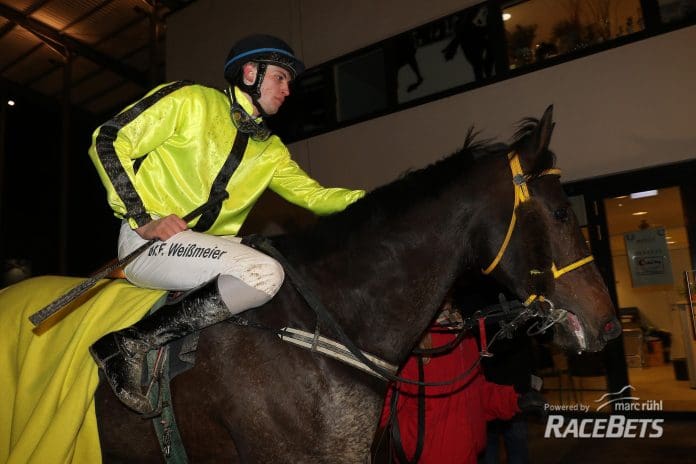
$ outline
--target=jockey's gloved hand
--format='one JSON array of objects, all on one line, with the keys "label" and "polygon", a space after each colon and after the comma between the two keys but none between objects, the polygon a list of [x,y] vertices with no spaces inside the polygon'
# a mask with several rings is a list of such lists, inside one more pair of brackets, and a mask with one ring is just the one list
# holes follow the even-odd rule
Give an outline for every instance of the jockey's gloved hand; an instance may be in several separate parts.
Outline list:
[{"label": "jockey's gloved hand", "polygon": [[518,406],[522,414],[536,418],[538,418],[544,422],[548,415],[548,403],[545,397],[539,392],[533,389],[531,389],[525,393],[519,395],[518,400]]}]

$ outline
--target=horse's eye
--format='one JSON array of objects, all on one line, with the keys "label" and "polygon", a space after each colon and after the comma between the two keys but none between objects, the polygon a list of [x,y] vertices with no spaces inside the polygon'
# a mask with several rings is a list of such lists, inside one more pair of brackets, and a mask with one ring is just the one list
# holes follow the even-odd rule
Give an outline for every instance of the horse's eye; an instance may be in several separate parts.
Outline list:
[{"label": "horse's eye", "polygon": [[555,219],[559,221],[566,222],[568,219],[568,209],[566,208],[560,208],[554,211],[554,215]]}]

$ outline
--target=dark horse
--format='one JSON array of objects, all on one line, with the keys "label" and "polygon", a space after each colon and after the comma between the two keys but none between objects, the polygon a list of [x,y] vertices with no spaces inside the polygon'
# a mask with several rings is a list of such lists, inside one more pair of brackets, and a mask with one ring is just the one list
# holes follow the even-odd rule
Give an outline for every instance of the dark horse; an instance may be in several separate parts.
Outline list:
[{"label": "dark horse", "polygon": [[[534,293],[567,310],[569,316],[554,326],[557,343],[575,350],[599,351],[620,329],[606,288],[593,262],[587,262],[588,251],[564,192],[548,146],[553,126],[550,107],[540,121],[525,119],[512,145],[475,143],[470,133],[462,151],[376,190],[342,213],[324,219],[304,232],[277,238],[274,242],[302,279],[302,284],[311,288],[358,347],[398,366],[405,359],[457,278],[487,268],[502,250],[503,254],[490,275],[523,301]],[[274,333],[224,322],[202,332],[195,367],[172,381],[173,402],[183,440],[191,462],[310,463],[358,463],[366,460],[386,389],[386,382],[340,362],[281,342]],[[158,462],[163,459],[150,424],[122,406],[103,383],[97,393],[97,412],[105,462]],[[295,326],[314,333],[317,318],[288,280],[272,302],[243,316],[272,328]],[[515,176],[516,183],[527,186],[532,198],[517,208],[516,223],[504,247],[516,200],[508,153],[518,153],[525,176]],[[330,328],[321,325],[322,335],[336,337]]]}]

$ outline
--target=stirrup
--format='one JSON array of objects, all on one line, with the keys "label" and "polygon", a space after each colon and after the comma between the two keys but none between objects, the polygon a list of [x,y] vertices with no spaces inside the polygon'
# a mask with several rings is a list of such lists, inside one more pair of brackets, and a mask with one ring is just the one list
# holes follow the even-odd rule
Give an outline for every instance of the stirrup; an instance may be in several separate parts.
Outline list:
[{"label": "stirrup", "polygon": [[[102,372],[114,394],[124,405],[141,414],[150,413],[153,409],[149,401],[142,391],[140,380],[144,366],[144,353],[137,352],[131,357],[118,338],[124,336],[117,333],[110,333],[98,340],[89,350]],[[139,364],[138,357],[142,358]]]}]

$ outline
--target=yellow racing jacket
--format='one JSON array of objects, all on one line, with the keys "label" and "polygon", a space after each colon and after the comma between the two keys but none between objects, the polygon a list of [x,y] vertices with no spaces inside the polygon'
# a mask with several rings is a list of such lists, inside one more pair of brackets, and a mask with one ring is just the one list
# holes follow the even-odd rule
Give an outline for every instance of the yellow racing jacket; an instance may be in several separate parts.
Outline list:
[{"label": "yellow racing jacket", "polygon": [[[182,217],[208,200],[214,182],[229,154],[238,131],[231,121],[229,97],[219,90],[182,81],[158,86],[142,99],[130,106],[95,130],[89,154],[107,191],[108,202],[117,217],[127,219],[133,229],[146,224],[154,216],[163,217],[173,213]],[[225,187],[230,196],[222,203],[219,214],[206,233],[217,235],[236,235],[254,204],[265,189],[269,188],[290,202],[321,215],[337,212],[364,196],[364,191],[338,188],[325,188],[311,178],[291,159],[288,149],[276,135],[264,141],[249,139],[240,163]],[[248,113],[252,114],[251,102],[235,87],[237,100]],[[188,225],[196,226],[197,218]]]}]

